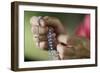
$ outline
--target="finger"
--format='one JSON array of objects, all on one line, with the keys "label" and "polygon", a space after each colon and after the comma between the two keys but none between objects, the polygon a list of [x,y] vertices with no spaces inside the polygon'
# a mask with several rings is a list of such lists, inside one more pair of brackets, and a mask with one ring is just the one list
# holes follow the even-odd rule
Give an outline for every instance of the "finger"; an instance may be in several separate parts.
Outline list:
[{"label": "finger", "polygon": [[61,34],[59,35],[58,35],[57,39],[59,43],[61,43],[67,45],[68,37],[69,36],[65,34]]},{"label": "finger", "polygon": [[64,53],[65,49],[64,51],[65,47],[65,46],[60,45],[62,44],[58,44],[57,47],[57,49],[60,59],[64,59]]},{"label": "finger", "polygon": [[47,36],[45,35],[38,35],[37,34],[33,35],[33,38],[36,39],[36,42],[38,38],[39,40],[40,41],[47,41]]},{"label": "finger", "polygon": [[48,42],[44,40],[42,40],[42,41],[37,38],[33,37],[33,39],[35,43],[36,47],[41,48],[39,49],[47,50],[48,46]]},{"label": "finger", "polygon": [[39,25],[38,21],[38,17],[37,16],[33,16],[32,18],[31,16],[30,23],[32,26],[36,25],[34,26]]},{"label": "finger", "polygon": [[33,34],[47,34],[48,31],[48,27],[35,26],[32,26],[31,31],[32,29]]},{"label": "finger", "polygon": [[[48,45],[47,41],[42,41],[40,42],[39,43],[39,48],[45,50],[47,50],[48,46],[47,43]],[[38,46],[38,43],[37,44]]]},{"label": "finger", "polygon": [[40,22],[41,27],[45,27],[46,25],[43,19],[40,19],[39,24]]},{"label": "finger", "polygon": [[45,25],[44,20],[40,17],[42,16],[33,16],[32,18],[31,16],[30,23],[32,26],[40,26],[45,27]]},{"label": "finger", "polygon": [[67,59],[72,57],[73,55],[74,57],[75,51],[73,48],[66,48],[68,47],[62,44],[58,44],[57,46],[57,50],[59,53],[60,58],[63,59]]},{"label": "finger", "polygon": [[[33,34],[33,39],[34,41],[39,43],[40,42],[44,41],[48,42],[47,35],[39,35],[35,34],[34,36]],[[52,35],[53,41],[52,39],[53,44],[52,42],[53,46],[56,46],[57,42],[56,39],[55,35],[56,36],[54,32]]]},{"label": "finger", "polygon": [[[54,28],[57,34],[64,33],[66,33],[63,25],[58,18],[54,17],[47,16],[43,17],[44,20],[46,25],[51,26]],[[59,30],[60,30],[60,31],[59,32]]]}]

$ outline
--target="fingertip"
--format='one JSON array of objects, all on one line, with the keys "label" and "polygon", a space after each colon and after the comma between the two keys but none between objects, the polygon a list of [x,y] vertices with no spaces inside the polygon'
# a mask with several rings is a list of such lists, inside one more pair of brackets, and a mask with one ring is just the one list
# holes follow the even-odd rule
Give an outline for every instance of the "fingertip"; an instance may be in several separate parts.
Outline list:
[{"label": "fingertip", "polygon": [[60,34],[57,38],[58,42],[60,43],[67,44],[68,39],[68,35],[64,34]]},{"label": "fingertip", "polygon": [[48,48],[47,41],[41,41],[39,44],[39,48],[45,50]]},{"label": "fingertip", "polygon": [[45,27],[46,26],[45,21],[40,17],[42,16],[34,16],[30,18],[30,23],[32,26],[36,25],[34,26],[38,26]]},{"label": "fingertip", "polygon": [[37,48],[39,48],[43,50],[47,50],[48,46],[48,45],[47,41],[39,41],[38,38],[34,38],[33,36],[33,39]]},{"label": "fingertip", "polygon": [[66,50],[66,46],[59,44],[57,46],[57,50],[59,53],[60,54],[64,54],[65,49],[64,51],[65,48]]},{"label": "fingertip", "polygon": [[43,19],[40,19],[40,23],[41,27],[45,27],[46,25]]},{"label": "fingertip", "polygon": [[38,19],[38,17],[36,16],[34,16],[30,18],[30,23],[32,26],[37,25],[38,25],[38,21],[37,23]]},{"label": "fingertip", "polygon": [[57,45],[57,49],[60,59],[63,60],[64,58],[64,51],[65,47],[63,45],[59,44]]}]

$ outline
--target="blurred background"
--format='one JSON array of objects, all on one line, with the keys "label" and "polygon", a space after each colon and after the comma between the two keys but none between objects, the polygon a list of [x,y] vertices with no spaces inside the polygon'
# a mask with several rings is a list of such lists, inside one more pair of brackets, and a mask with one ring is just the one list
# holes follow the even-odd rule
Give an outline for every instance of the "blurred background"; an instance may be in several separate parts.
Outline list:
[{"label": "blurred background", "polygon": [[25,30],[24,35],[24,40],[25,38],[24,45],[24,50],[25,48],[24,53],[24,60],[27,61],[39,61],[48,60],[48,52],[40,49],[35,46],[35,42],[34,42],[32,37],[33,35],[31,31],[30,18],[33,16],[48,16],[57,17],[62,23],[66,29],[66,31],[69,35],[73,35],[75,32],[76,27],[81,23],[79,22],[82,22],[84,18],[85,14],[81,14],[71,13],[61,13],[47,12],[43,12],[29,11],[24,11],[24,26],[25,24],[24,28],[24,32]]}]

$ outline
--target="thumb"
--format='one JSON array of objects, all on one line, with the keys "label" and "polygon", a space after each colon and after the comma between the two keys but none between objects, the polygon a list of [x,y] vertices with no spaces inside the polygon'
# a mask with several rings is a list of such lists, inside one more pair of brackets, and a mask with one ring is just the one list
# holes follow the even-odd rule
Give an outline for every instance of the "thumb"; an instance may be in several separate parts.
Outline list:
[{"label": "thumb", "polygon": [[46,23],[47,26],[50,26],[54,28],[57,35],[58,34],[65,34],[65,32],[66,34],[65,29],[63,25],[59,19],[55,17],[45,16],[43,18],[45,23]]},{"label": "thumb", "polygon": [[68,43],[67,44],[69,36],[65,34],[59,34],[57,38],[58,42],[64,45],[67,45]]}]

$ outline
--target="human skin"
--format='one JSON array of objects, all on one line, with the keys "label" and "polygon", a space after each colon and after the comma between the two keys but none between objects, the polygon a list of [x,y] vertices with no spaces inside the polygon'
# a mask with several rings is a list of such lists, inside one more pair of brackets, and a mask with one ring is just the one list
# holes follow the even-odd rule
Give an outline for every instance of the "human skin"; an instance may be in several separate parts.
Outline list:
[{"label": "human skin", "polygon": [[70,37],[67,33],[66,31],[65,33],[65,29],[63,25],[58,18],[55,17],[45,16],[40,20],[40,24],[39,25],[38,21],[40,17],[38,16],[34,16],[30,19],[30,23],[32,27],[32,30],[31,28],[33,35],[33,39],[35,40],[36,44],[36,46],[40,48],[40,49],[47,50],[48,46],[46,45],[48,45],[47,38],[48,28],[49,26],[53,28],[55,32],[53,33],[55,41],[54,40],[56,48],[56,49],[59,55],[60,59],[64,60],[62,59],[76,58],[80,58],[89,57],[89,50],[81,43],[80,42],[76,44],[76,42],[80,41],[81,40],[76,37]]}]

